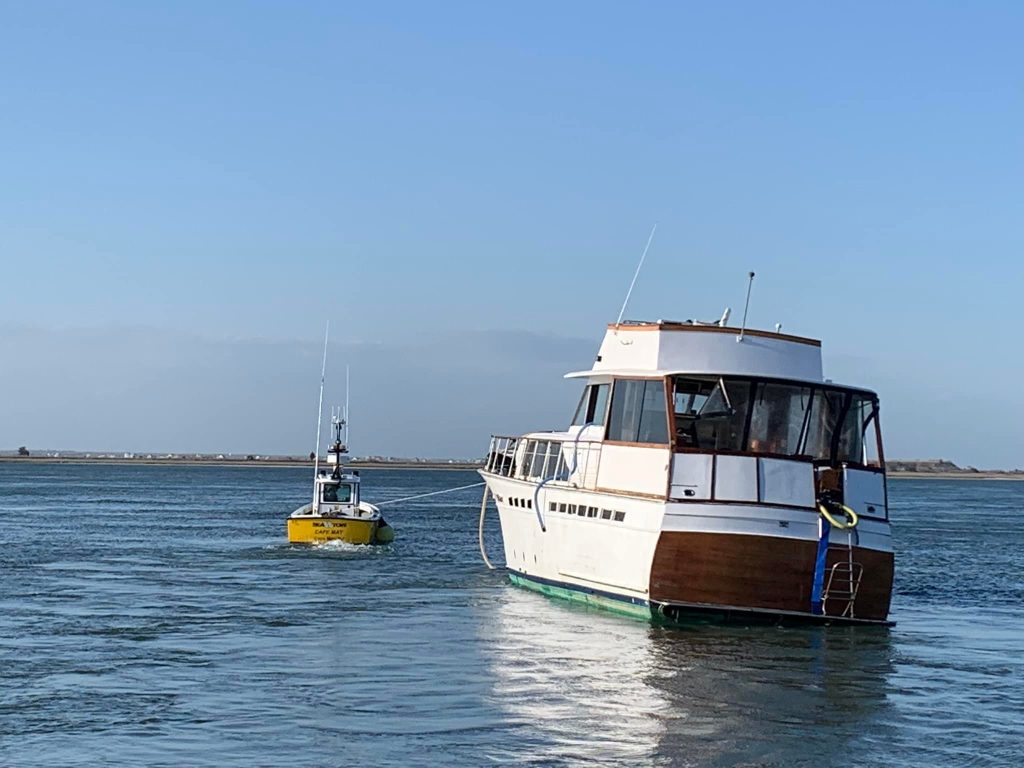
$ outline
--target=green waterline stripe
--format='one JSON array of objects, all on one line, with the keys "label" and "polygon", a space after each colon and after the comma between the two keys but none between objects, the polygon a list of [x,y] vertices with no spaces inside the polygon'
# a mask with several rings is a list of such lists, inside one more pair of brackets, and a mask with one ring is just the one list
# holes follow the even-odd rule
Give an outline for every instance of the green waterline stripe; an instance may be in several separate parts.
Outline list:
[{"label": "green waterline stripe", "polygon": [[650,606],[643,604],[638,604],[585,591],[581,588],[574,588],[535,581],[519,573],[509,572],[510,581],[516,585],[548,596],[577,602],[596,607],[623,615],[648,621],[652,618]]}]

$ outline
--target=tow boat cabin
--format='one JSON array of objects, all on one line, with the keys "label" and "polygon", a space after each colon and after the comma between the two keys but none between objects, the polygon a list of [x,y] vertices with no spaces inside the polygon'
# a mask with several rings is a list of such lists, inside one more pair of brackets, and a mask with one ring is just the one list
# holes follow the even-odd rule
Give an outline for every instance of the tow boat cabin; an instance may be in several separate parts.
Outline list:
[{"label": "tow boat cabin", "polygon": [[820,341],[783,334],[700,324],[659,322],[610,325],[592,369],[566,375],[584,381],[583,394],[567,431],[494,438],[483,475],[495,497],[501,519],[508,566],[515,581],[549,592],[673,616],[691,612],[881,622],[888,618],[893,566],[877,395],[866,389],[837,385],[823,378]]}]

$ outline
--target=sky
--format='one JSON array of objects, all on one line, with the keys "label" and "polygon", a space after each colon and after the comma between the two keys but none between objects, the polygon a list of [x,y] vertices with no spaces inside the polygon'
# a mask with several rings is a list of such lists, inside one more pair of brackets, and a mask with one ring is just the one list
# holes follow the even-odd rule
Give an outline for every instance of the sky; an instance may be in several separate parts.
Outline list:
[{"label": "sky", "polygon": [[489,433],[565,427],[579,393],[560,374],[589,365],[607,322],[615,320],[650,228],[658,227],[626,316],[636,318],[717,318],[727,305],[741,312],[748,270],[757,271],[749,323],[823,339],[826,376],[879,391],[889,458],[945,458],[980,467],[1024,467],[1020,296],[1024,281],[1024,59],[1024,7],[1018,3],[562,3],[0,2],[0,361],[0,448],[303,453],[312,449],[323,329],[333,324],[327,402],[342,400],[345,364],[353,368],[353,453],[464,457],[483,454]]}]

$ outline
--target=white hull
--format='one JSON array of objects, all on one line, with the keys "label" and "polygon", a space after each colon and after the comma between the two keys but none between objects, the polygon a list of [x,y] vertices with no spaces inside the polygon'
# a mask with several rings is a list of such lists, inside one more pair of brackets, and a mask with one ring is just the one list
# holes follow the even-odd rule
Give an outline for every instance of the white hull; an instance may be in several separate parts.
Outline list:
[{"label": "white hull", "polygon": [[[660,533],[666,504],[660,501],[567,488],[546,486],[538,495],[547,531],[542,531],[536,509],[511,505],[511,499],[526,499],[532,504],[537,483],[484,475],[499,512],[507,567],[523,575],[551,582],[611,593],[627,599],[647,602],[652,559]],[[548,510],[551,502],[558,504],[573,504],[598,508],[598,517],[589,517]],[[624,513],[624,520],[601,519],[602,510]]]}]

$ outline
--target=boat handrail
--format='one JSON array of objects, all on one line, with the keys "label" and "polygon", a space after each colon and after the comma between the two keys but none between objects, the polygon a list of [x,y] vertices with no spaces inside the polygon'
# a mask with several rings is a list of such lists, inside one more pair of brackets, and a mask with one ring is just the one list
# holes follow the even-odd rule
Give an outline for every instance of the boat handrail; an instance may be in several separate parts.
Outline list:
[{"label": "boat handrail", "polygon": [[492,435],[489,451],[484,461],[483,472],[513,479],[536,481],[555,478],[549,482],[563,482],[580,487],[592,487],[596,482],[596,473],[602,445],[601,440],[590,440],[564,433],[534,433],[524,436]]}]

